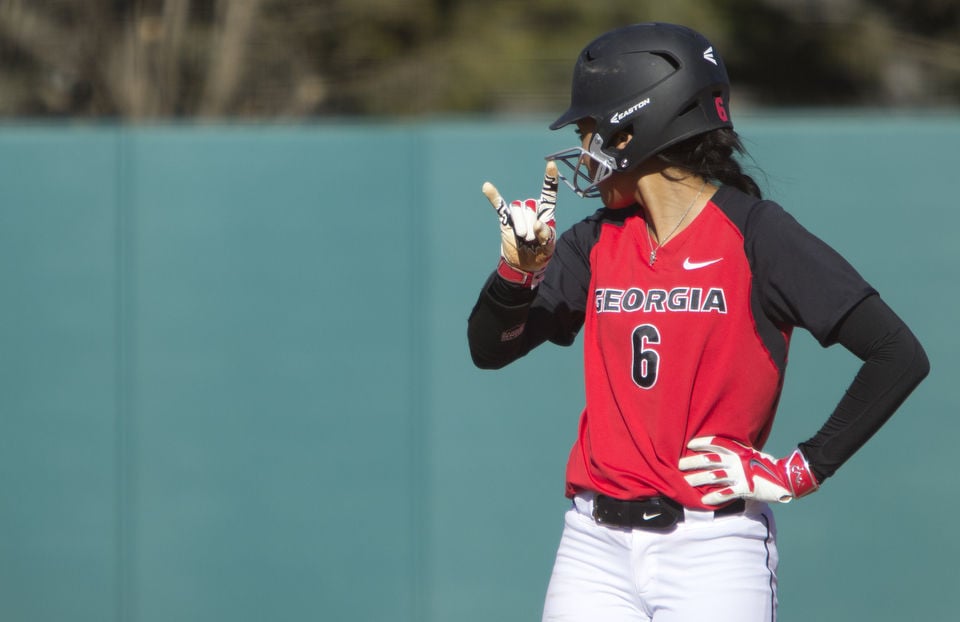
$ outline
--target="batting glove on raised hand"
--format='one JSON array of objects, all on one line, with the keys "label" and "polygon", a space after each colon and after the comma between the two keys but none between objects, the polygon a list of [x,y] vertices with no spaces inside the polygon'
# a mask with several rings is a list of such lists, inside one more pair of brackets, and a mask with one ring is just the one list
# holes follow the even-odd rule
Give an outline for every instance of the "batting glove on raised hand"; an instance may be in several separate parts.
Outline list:
[{"label": "batting glove on raised hand", "polygon": [[509,281],[530,288],[536,287],[542,279],[548,263],[554,253],[556,238],[555,211],[559,175],[555,162],[551,161],[547,163],[540,200],[528,199],[507,204],[490,181],[483,184],[482,190],[499,215],[501,234],[501,257],[497,270],[499,275]]},{"label": "batting glove on raised hand", "polygon": [[819,486],[803,455],[798,448],[785,458],[776,459],[753,448],[722,437],[699,437],[690,441],[688,448],[698,453],[681,459],[679,465],[680,471],[693,471],[684,478],[692,486],[712,489],[701,498],[703,503],[709,505],[721,505],[737,498],[750,499],[759,501],[785,503],[816,491]]}]

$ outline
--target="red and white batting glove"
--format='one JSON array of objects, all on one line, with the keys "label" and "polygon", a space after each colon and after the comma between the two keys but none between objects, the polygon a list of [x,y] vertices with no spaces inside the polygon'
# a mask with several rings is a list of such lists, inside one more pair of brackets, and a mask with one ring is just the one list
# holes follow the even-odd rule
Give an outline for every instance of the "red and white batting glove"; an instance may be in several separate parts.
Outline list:
[{"label": "red and white batting glove", "polygon": [[542,281],[547,265],[555,250],[556,235],[555,210],[559,175],[555,162],[549,161],[547,165],[540,198],[506,203],[496,188],[489,181],[483,184],[482,190],[499,215],[501,234],[501,256],[497,270],[498,274],[505,279],[528,288],[534,288]]},{"label": "red and white batting glove", "polygon": [[708,488],[712,490],[701,498],[706,505],[720,505],[738,498],[769,502],[785,503],[816,491],[819,485],[802,453],[798,448],[785,458],[776,459],[753,448],[722,437],[700,437],[689,441],[688,448],[698,453],[681,459],[679,465],[680,471],[692,471],[684,477],[691,486]]}]

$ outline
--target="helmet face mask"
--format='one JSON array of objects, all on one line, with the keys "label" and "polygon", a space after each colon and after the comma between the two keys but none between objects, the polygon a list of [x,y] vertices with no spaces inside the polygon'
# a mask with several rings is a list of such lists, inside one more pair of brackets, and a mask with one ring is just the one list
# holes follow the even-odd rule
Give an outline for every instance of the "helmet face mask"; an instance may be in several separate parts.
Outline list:
[{"label": "helmet face mask", "polygon": [[599,184],[610,176],[616,168],[615,158],[602,150],[604,139],[598,133],[594,133],[589,148],[575,147],[557,152],[546,156],[546,160],[554,160],[566,166],[573,173],[569,177],[560,173],[560,179],[579,196],[585,198],[599,198]]},{"label": "helmet face mask", "polygon": [[[546,156],[562,162],[573,171],[572,179],[563,179],[581,197],[599,197],[597,185],[615,172],[626,172],[668,147],[687,138],[719,128],[733,126],[727,113],[729,82],[722,59],[703,35],[686,27],[661,23],[646,23],[623,27],[601,35],[583,49],[574,68],[570,108],[549,127],[554,130],[587,118],[596,121],[589,149],[574,148]],[[614,137],[623,132],[633,137],[623,148],[614,145]]]}]

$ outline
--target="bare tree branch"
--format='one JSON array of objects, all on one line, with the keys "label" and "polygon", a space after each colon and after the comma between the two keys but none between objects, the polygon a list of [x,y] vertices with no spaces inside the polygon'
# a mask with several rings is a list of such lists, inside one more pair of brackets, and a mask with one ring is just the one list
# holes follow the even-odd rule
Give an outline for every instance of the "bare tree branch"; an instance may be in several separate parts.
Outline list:
[{"label": "bare tree branch", "polygon": [[709,31],[722,51],[741,98],[757,105],[847,105],[926,106],[960,105],[960,5],[942,0],[813,0],[798,4],[789,0],[727,0],[722,3],[678,0],[668,3],[637,3],[627,9],[621,0],[594,0],[558,9],[554,0],[321,0],[0,0],[0,116],[110,116],[137,120],[195,116],[302,117],[327,114],[410,116],[452,111],[473,113],[554,110],[566,102],[570,67],[582,44],[598,33],[628,20],[669,19]]},{"label": "bare tree branch", "polygon": [[218,7],[222,18],[216,29],[212,58],[207,77],[206,89],[198,111],[200,116],[217,116],[224,113],[243,73],[247,45],[259,6],[260,0],[220,0]]}]

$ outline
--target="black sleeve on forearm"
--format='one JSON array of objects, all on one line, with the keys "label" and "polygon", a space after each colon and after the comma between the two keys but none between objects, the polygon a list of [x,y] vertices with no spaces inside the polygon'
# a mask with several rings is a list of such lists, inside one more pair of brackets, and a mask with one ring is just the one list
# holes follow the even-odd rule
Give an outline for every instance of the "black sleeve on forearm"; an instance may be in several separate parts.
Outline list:
[{"label": "black sleeve on forearm", "polygon": [[528,344],[525,334],[530,307],[535,297],[535,290],[512,286],[493,272],[484,285],[476,303],[469,316],[467,333],[471,356],[475,366],[484,369],[498,369],[524,355],[534,346]]},{"label": "black sleeve on forearm", "polygon": [[829,477],[867,441],[890,417],[929,372],[929,363],[923,348],[908,327],[881,299],[879,295],[870,295],[850,311],[835,330],[836,340],[863,361],[861,368],[835,410],[817,434],[799,446],[818,480],[822,482]]},{"label": "black sleeve on forearm", "polygon": [[569,304],[561,300],[555,301],[546,294],[544,285],[532,290],[511,284],[493,273],[487,280],[469,317],[467,334],[472,360],[477,367],[484,369],[498,369],[521,357],[548,340],[559,345],[567,346],[571,344],[583,321],[584,313],[582,309],[571,309]]}]

